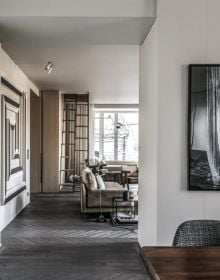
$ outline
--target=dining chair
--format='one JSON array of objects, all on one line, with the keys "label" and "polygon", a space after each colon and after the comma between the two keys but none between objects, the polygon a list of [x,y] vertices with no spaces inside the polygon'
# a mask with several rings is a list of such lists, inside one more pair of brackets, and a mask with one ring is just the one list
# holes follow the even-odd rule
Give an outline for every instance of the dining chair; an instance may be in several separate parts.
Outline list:
[{"label": "dining chair", "polygon": [[191,220],[183,223],[178,227],[174,237],[173,244],[173,246],[180,246],[178,247],[185,246],[220,246],[220,221],[216,220]]}]

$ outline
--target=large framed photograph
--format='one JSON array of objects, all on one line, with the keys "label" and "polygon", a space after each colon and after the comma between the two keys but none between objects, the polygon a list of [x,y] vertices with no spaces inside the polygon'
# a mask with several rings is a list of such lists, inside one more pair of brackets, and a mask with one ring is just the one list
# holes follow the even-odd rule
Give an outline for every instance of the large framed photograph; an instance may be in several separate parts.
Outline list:
[{"label": "large framed photograph", "polygon": [[2,138],[2,174],[1,203],[4,204],[26,188],[25,171],[25,140],[26,136],[25,131],[25,107],[24,100],[21,96],[19,104],[13,100],[5,96],[2,96],[2,132],[1,130]]},{"label": "large framed photograph", "polygon": [[188,125],[189,127],[188,150],[188,190],[220,190],[220,65],[215,64],[213,65],[189,65],[189,121]]}]

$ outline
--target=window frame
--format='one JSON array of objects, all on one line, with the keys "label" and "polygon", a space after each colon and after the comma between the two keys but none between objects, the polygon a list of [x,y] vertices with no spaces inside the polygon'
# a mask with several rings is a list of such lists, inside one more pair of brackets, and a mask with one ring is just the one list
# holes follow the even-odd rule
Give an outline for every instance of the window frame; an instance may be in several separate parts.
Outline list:
[{"label": "window frame", "polygon": [[[103,158],[104,154],[104,114],[114,114],[115,117],[114,120],[116,124],[118,121],[118,117],[120,113],[131,113],[138,114],[138,120],[139,118],[139,110],[138,108],[134,108],[130,109],[129,108],[125,109],[124,108],[122,109],[116,108],[118,109],[99,108],[95,108],[94,110],[94,116],[95,116],[96,113],[99,113],[99,147],[100,157]],[[119,141],[118,136],[118,130],[115,126],[114,129],[114,159],[112,160],[106,160],[109,161],[136,162],[136,160],[118,160],[118,145]],[[94,117],[94,123],[93,126],[95,132],[95,121],[96,117]],[[139,127],[139,120],[138,122],[138,129]],[[94,142],[94,146],[95,148],[95,144]]]}]

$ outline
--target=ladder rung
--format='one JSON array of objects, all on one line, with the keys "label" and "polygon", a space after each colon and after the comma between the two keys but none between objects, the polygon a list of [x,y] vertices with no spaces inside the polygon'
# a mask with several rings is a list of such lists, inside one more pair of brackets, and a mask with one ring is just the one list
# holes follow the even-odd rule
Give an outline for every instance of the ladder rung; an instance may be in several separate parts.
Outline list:
[{"label": "ladder rung", "polygon": [[76,109],[66,109],[65,107],[64,111],[76,111]]},{"label": "ladder rung", "polygon": [[76,116],[88,116],[88,114],[76,114]]},{"label": "ladder rung", "polygon": [[62,133],[75,133],[75,131],[62,131]]},{"label": "ladder rung", "polygon": [[88,151],[88,149],[80,149],[78,150],[74,150],[77,151]]},{"label": "ladder rung", "polygon": [[[68,194],[66,193],[71,194],[74,192],[74,187],[75,189],[74,185],[72,186],[65,186],[67,187],[63,186],[60,186],[59,189],[59,193],[64,194]],[[67,190],[67,188],[72,188],[69,190]]]},{"label": "ladder rung", "polygon": [[88,125],[76,125],[76,127],[84,127],[88,128]]},{"label": "ladder rung", "polygon": [[88,139],[88,137],[75,137],[76,140],[83,139]]},{"label": "ladder rung", "polygon": [[60,172],[70,171],[74,171],[74,169],[60,169]]},{"label": "ladder rung", "polygon": [[69,145],[75,145],[75,143],[67,143],[69,144],[65,143],[61,143],[61,145],[66,145],[64,146]]},{"label": "ladder rung", "polygon": [[75,122],[75,118],[74,120],[63,120],[63,122]]},{"label": "ladder rung", "polygon": [[61,158],[74,158],[74,156],[61,156]]}]

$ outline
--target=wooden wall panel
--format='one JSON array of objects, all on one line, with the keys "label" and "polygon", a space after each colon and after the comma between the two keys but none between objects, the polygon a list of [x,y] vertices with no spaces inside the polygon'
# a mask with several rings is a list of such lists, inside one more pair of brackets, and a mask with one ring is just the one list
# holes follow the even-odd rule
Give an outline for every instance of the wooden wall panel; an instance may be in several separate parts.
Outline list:
[{"label": "wooden wall panel", "polygon": [[59,91],[43,91],[42,94],[43,112],[42,116],[43,120],[42,122],[43,126],[43,135],[42,139],[43,153],[43,164],[42,168],[43,172],[42,192],[59,192]]},{"label": "wooden wall panel", "polygon": [[31,93],[30,98],[30,190],[32,193],[36,193],[41,192],[41,99],[33,93]]}]

